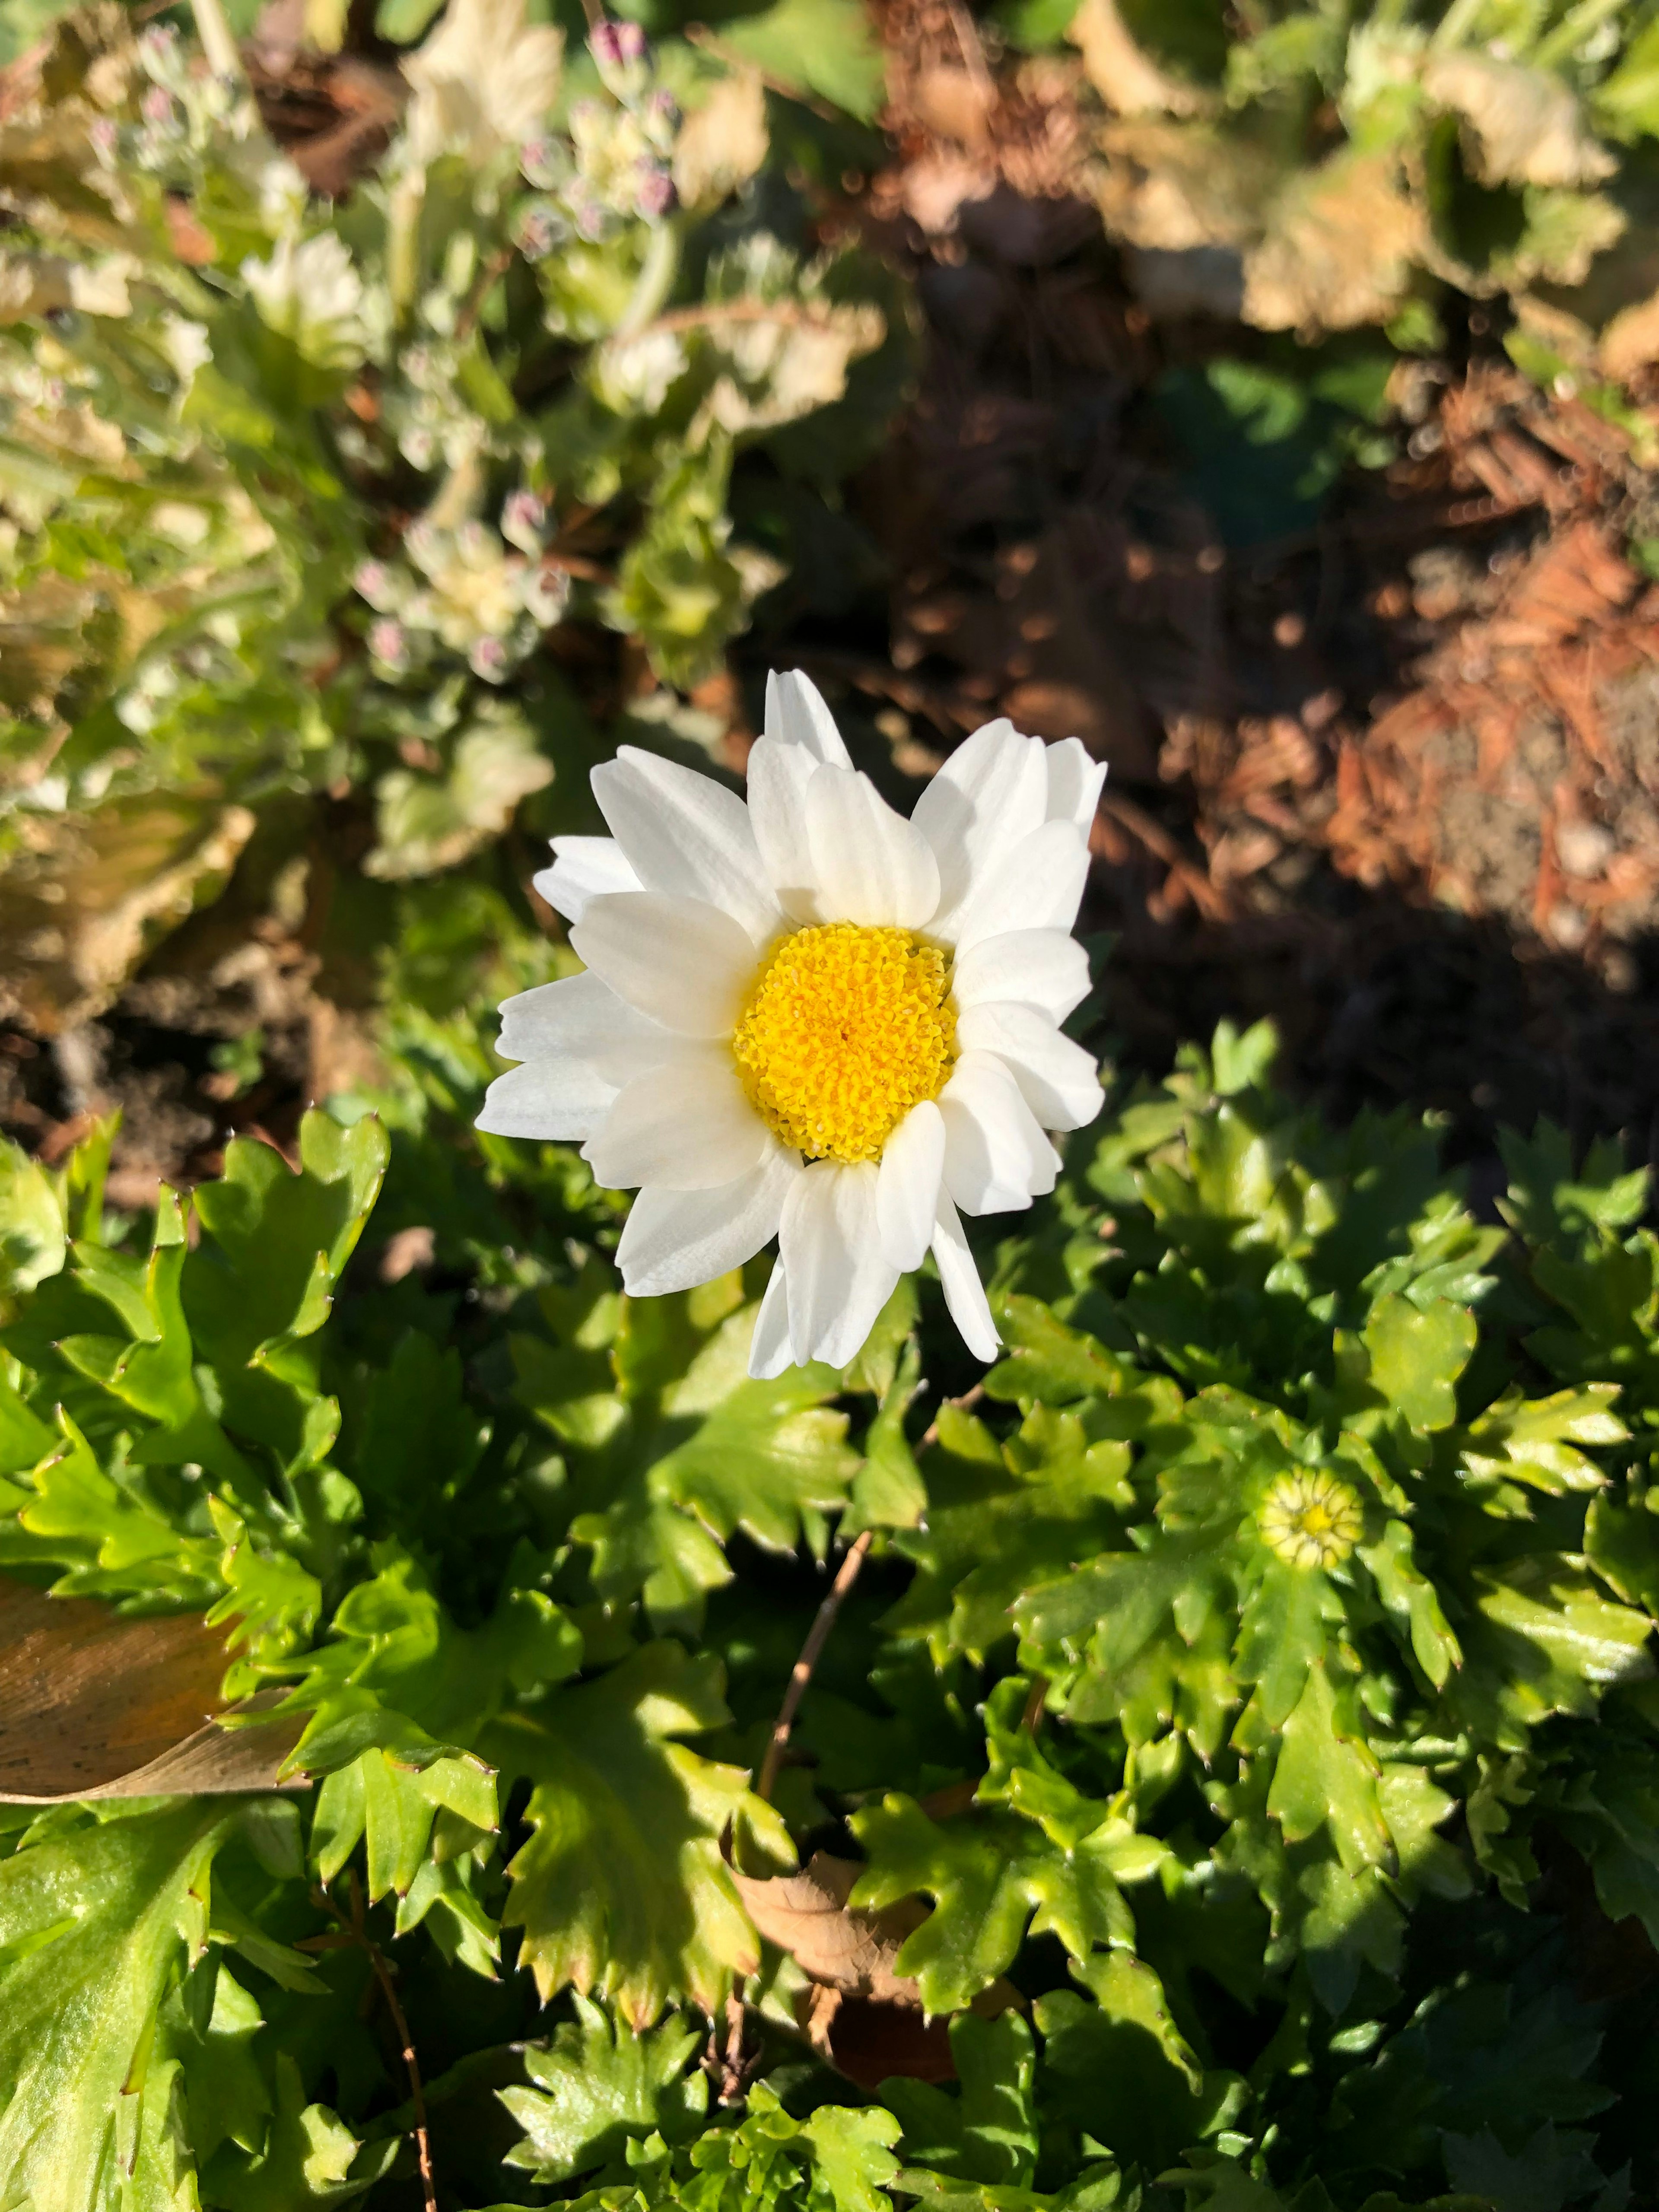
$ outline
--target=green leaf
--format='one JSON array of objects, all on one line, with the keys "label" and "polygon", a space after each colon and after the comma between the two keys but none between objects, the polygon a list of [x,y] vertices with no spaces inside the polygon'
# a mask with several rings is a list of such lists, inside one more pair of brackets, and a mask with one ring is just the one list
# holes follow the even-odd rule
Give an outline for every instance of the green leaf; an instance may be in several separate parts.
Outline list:
[{"label": "green leaf", "polygon": [[229,2212],[309,2212],[309,2209],[342,2204],[363,2193],[387,2172],[400,2148],[395,2140],[375,2144],[359,2159],[360,2142],[326,2106],[307,2102],[298,2068],[288,2052],[278,2052],[276,2061],[276,2107],[263,2154],[248,2161],[228,2149],[220,2153],[208,2178],[211,2202]]},{"label": "green leaf", "polygon": [[738,17],[722,25],[721,40],[745,59],[785,83],[819,95],[865,123],[873,122],[880,105],[884,83],[880,53],[872,41],[867,20],[851,0],[776,0],[776,3],[758,15]]},{"label": "green leaf", "polygon": [[458,1628],[416,1563],[390,1543],[382,1548],[380,1571],[349,1591],[335,1612],[331,1640],[309,1654],[270,1670],[299,1676],[282,1710],[312,1714],[289,1762],[290,1768],[319,1774],[349,1765],[368,1744],[389,1747],[411,1765],[427,1768],[446,1751],[472,1752],[492,1717],[515,1693],[532,1692],[570,1676],[582,1663],[582,1638],[567,1615],[538,1589],[509,1586],[478,1629]]},{"label": "green leaf", "polygon": [[1157,2172],[1191,2145],[1213,2136],[1236,2119],[1247,2098],[1243,2082],[1225,2070],[1204,2071],[1170,2015],[1158,1976],[1146,1964],[1118,1951],[1072,1969],[1091,1994],[1064,1989],[1038,1998],[1032,2013],[1043,2043],[1039,2083],[1044,2109],[1120,2159]]},{"label": "green leaf", "polygon": [[1586,1511],[1584,1547],[1589,1562],[1621,1599],[1659,1617],[1659,1494],[1649,1490],[1639,1498],[1625,1502],[1608,1493],[1593,1498]]},{"label": "green leaf", "polygon": [[759,1951],[722,1857],[720,1838],[734,1820],[779,1864],[793,1864],[793,1852],[778,1817],[749,1791],[742,1771],[704,1759],[673,1739],[720,1726],[727,1719],[716,1662],[690,1660],[676,1644],[651,1644],[598,1680],[557,1696],[536,1712],[505,1713],[484,1735],[483,1751],[507,1777],[526,1776],[533,1784],[524,1818],[533,1832],[507,1868],[513,1887],[503,1922],[525,1930],[521,1954],[545,1998],[564,1985],[605,1998],[634,2028],[647,2027],[676,1995],[716,2012],[733,1975],[754,1972]]},{"label": "green leaf", "polygon": [[1357,1547],[1358,1556],[1372,1576],[1384,1607],[1406,1627],[1413,1655],[1425,1676],[1437,1688],[1443,1686],[1452,1669],[1462,1662],[1462,1647],[1446,1620],[1437,1589],[1416,1564],[1411,1524],[1403,1519],[1390,1518],[1376,1543]]},{"label": "green leaf", "polygon": [[1569,1138],[1559,1127],[1540,1117],[1529,1139],[1509,1130],[1499,1131],[1498,1142],[1510,1182],[1503,1211],[1532,1245],[1553,1245],[1569,1253],[1601,1231],[1612,1235],[1632,1227],[1645,1210],[1650,1177],[1646,1169],[1626,1172],[1619,1145],[1601,1139],[1591,1145],[1582,1167],[1575,1173]]},{"label": "green leaf", "polygon": [[919,1567],[913,1586],[887,1618],[892,1632],[925,1637],[938,1664],[955,1652],[981,1659],[1015,1632],[1012,1607],[1072,1564],[1117,1539],[1135,1495],[1126,1477],[1132,1456],[1126,1437],[1139,1434],[1177,1398],[1171,1386],[1152,1382],[1115,1401],[1094,1401],[1084,1413],[1035,1408],[1007,1445],[1000,1448],[981,1422],[947,1406],[939,1411],[937,1445],[921,1462],[929,1500],[926,1528],[898,1535],[895,1547]]},{"label": "green leaf", "polygon": [[29,1291],[64,1267],[67,1251],[64,1212],[52,1181],[45,1170],[9,1139],[0,1139],[0,1298]]},{"label": "green leaf", "polygon": [[1562,1391],[1545,1399],[1525,1401],[1517,1389],[1508,1392],[1465,1430],[1461,1449],[1464,1464],[1477,1480],[1515,1480],[1553,1496],[1601,1487],[1607,1479],[1603,1471],[1573,1446],[1625,1442],[1629,1431],[1610,1408],[1619,1394],[1616,1384],[1592,1384],[1580,1389]]},{"label": "green leaf", "polygon": [[199,1188],[194,1204],[208,1238],[186,1267],[184,1291],[192,1335],[218,1365],[246,1364],[283,1340],[306,1337],[319,1328],[328,1316],[333,1288],[360,1236],[384,1176],[389,1144],[379,1121],[368,1116],[347,1130],[325,1113],[312,1110],[302,1120],[300,1134],[301,1172],[296,1177],[271,1146],[237,1137],[227,1146],[223,1177]]},{"label": "green leaf", "polygon": [[1374,1305],[1362,1334],[1370,1358],[1371,1382],[1390,1407],[1398,1408],[1413,1429],[1429,1432],[1449,1427],[1457,1417],[1455,1385],[1474,1352],[1479,1332],[1474,1315],[1465,1308],[1440,1299],[1423,1310],[1405,1297],[1390,1293]]},{"label": "green leaf", "polygon": [[1528,1730],[1556,1713],[1592,1716],[1605,1687],[1650,1676],[1654,1665],[1646,1646],[1654,1625],[1648,1617],[1607,1600],[1581,1561],[1569,1555],[1541,1553],[1514,1561],[1500,1570],[1478,1571],[1473,1577],[1479,1620],[1463,1639],[1469,1664],[1449,1686],[1448,1694],[1487,1740],[1506,1747],[1524,1748]]},{"label": "green leaf", "polygon": [[686,2068],[706,2038],[700,2027],[676,2014],[641,2034],[617,2027],[600,2008],[577,1994],[573,1999],[576,2019],[559,2025],[548,2045],[526,2048],[524,2064],[535,2088],[512,2087],[497,2094],[526,2136],[507,2154],[506,2164],[526,2169],[538,2183],[558,2183],[618,2160],[627,2142],[656,2133],[674,2142],[695,2133],[708,2104],[708,2075]]},{"label": "green leaf", "polygon": [[793,1369],[770,1382],[749,1377],[746,1365],[755,1315],[735,1274],[684,1296],[623,1301],[592,1291],[564,1321],[569,1340],[556,1351],[529,1336],[513,1339],[518,1396],[565,1444],[577,1504],[592,1504],[571,1521],[573,1540],[592,1549],[594,1584],[607,1600],[641,1595],[655,1622],[696,1626],[707,1594],[731,1579],[722,1547],[738,1529],[769,1551],[788,1551],[820,1526],[817,1516],[844,1504],[859,1459],[846,1443],[847,1416],[826,1406],[840,1381],[822,1366]]},{"label": "green leaf", "polygon": [[1030,2029],[1018,2012],[1010,2009],[994,2021],[963,2013],[951,2021],[949,2032],[951,2055],[961,2090],[953,2095],[921,2081],[890,2080],[882,2084],[882,2099],[904,2126],[902,2149],[908,2164],[998,2187],[1027,2188],[1035,2172],[1038,2148],[1035,2049]]},{"label": "green leaf", "polygon": [[1352,1875],[1367,1868],[1394,1869],[1393,1845],[1378,1798],[1379,1766],[1360,1730],[1351,1692],[1335,1688],[1322,1662],[1310,1668],[1303,1695],[1285,1724],[1267,1802],[1268,1815],[1279,1821],[1286,1841],[1293,1844],[1328,1828],[1346,1871]]},{"label": "green leaf", "polygon": [[854,1907],[890,1905],[921,1892],[934,1898],[934,1910],[904,1942],[896,1970],[915,1979],[930,2013],[958,2010],[999,1978],[1012,1962],[1027,1932],[1055,1934],[1076,1959],[1086,1958],[1095,1944],[1132,1945],[1134,1927],[1114,1869],[1121,1856],[1136,1875],[1153,1869],[1125,1823],[1106,1823],[1070,1850],[1057,1847],[1041,1829],[1006,1813],[975,1811],[939,1825],[908,1797],[893,1793],[853,1815],[851,1824],[870,1862],[850,1895]]},{"label": "green leaf", "polygon": [[213,1860],[244,1824],[235,1804],[206,1798],[143,1810],[25,1848],[0,1864],[0,2166],[9,2192],[34,2212],[90,2212],[97,2176],[119,2163],[131,2174],[132,2186],[171,2203],[176,2148],[166,2123],[175,2069],[156,2043],[160,2013],[207,1942]]},{"label": "green leaf", "polygon": [[999,1301],[998,1319],[1007,1352],[985,1378],[986,1394],[994,1398],[1016,1401],[1027,1408],[1038,1401],[1058,1406],[1092,1394],[1115,1397],[1127,1385],[1123,1364],[1087,1334],[1066,1327],[1037,1298],[1010,1295]]}]

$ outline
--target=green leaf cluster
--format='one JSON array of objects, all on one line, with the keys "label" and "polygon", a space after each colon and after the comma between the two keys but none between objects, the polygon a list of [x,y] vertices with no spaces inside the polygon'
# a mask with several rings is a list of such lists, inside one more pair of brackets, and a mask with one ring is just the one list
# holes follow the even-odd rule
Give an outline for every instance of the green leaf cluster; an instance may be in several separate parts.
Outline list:
[{"label": "green leaf cluster", "polygon": [[[1429,1127],[1392,1116],[1334,1131],[1271,1089],[1272,1036],[1224,1029],[1074,1143],[1057,1194],[985,1257],[1005,1351],[969,1405],[922,1381],[956,1373],[936,1284],[907,1286],[852,1368],[753,1382],[744,1370],[757,1274],[657,1301],[625,1299],[611,1261],[620,1216],[570,1153],[469,1133],[489,1061],[431,933],[389,968],[391,1086],[307,1118],[295,1165],[245,1141],[188,1200],[163,1193],[152,1232],[103,1209],[106,1127],[53,1172],[15,1162],[0,1225],[15,1255],[0,1330],[0,1555],[7,1572],[129,1610],[202,1611],[227,1633],[227,1696],[266,1693],[240,1726],[289,1725],[284,1793],[10,1810],[0,1829],[0,2143],[28,2203],[246,2211],[360,2197],[392,2208],[418,2185],[417,2126],[444,2203],[875,2212],[917,2202],[959,2212],[1363,2211],[1412,2204],[1608,2212],[1659,2182],[1642,2112],[1654,2062],[1653,1988],[1632,1923],[1659,1942],[1653,1452],[1659,1420],[1659,1244],[1644,1222],[1647,1185],[1607,1146],[1578,1160],[1549,1127],[1510,1144],[1501,1218],[1477,1218]],[[812,1990],[818,1940],[762,1940],[756,1889],[823,1850],[839,1859],[907,2006]],[[838,1547],[866,1528],[872,1549],[807,1686],[771,1802],[754,1779]],[[430,1255],[388,1279],[383,1255],[420,1225]]]}]

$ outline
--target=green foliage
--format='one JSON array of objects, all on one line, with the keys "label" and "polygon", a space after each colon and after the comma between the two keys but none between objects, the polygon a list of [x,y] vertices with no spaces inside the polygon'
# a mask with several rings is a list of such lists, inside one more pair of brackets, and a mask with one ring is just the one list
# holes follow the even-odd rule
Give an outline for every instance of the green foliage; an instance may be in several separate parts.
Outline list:
[{"label": "green foliage", "polygon": [[[200,1608],[227,1631],[228,1689],[265,1688],[299,1726],[291,1796],[10,1814],[0,1859],[0,2140],[34,2204],[167,2203],[234,2212],[406,2191],[415,2114],[387,1977],[419,2055],[440,2187],[476,2206],[551,2189],[609,2212],[659,2203],[866,2212],[913,2200],[962,2212],[1449,2205],[1568,2212],[1656,2185],[1651,2147],[1633,2121],[1656,2051],[1644,1969],[1590,1965],[1631,1918],[1659,1938],[1659,1782],[1650,1639],[1659,1584],[1659,1290],[1644,1183],[1605,1146],[1579,1162],[1547,1127],[1510,1146],[1504,1227],[1475,1218],[1425,1129],[1395,1116],[1332,1132],[1270,1089],[1271,1035],[1224,1030],[1074,1145],[1059,1192],[1000,1248],[995,1300],[1006,1346],[975,1407],[942,1405],[921,1380],[939,1356],[934,1291],[899,1297],[852,1368],[753,1382],[743,1360],[758,1278],[631,1303],[611,1266],[619,1215],[568,1153],[465,1133],[489,1066],[436,933],[410,939],[392,976],[392,1088],[306,1120],[297,1173],[249,1142],[186,1202],[165,1193],[148,1241],[102,1211],[100,1133],[8,1202],[61,1231],[7,1295],[0,1414],[0,1545],[9,1571],[131,1609]],[[945,2024],[956,2081],[893,2028],[876,2100],[831,2069],[802,2033],[817,1948],[756,1889],[822,1849],[847,1862],[853,1911],[892,1916],[886,1964]],[[872,1555],[817,1662],[771,1803],[756,1794],[757,1767],[839,1543],[869,1528]],[[434,1264],[388,1284],[351,1251],[423,1222]]]},{"label": "green foliage", "polygon": [[[688,689],[720,670],[726,647],[784,570],[788,544],[733,535],[732,471],[797,477],[803,519],[862,458],[901,394],[912,349],[908,308],[887,273],[858,250],[805,255],[805,204],[786,178],[790,104],[773,94],[778,152],[758,76],[871,112],[880,74],[851,0],[743,13],[723,63],[674,39],[657,56],[596,62],[518,9],[455,0],[407,64],[411,98],[375,171],[322,200],[266,136],[251,96],[168,24],[143,33],[113,5],[64,16],[0,129],[7,246],[0,277],[0,746],[12,766],[0,819],[0,901],[13,994],[50,1027],[102,1008],[160,936],[218,893],[252,831],[306,863],[309,829],[349,792],[370,849],[352,852],[373,885],[398,885],[465,863],[530,808],[538,830],[586,828],[586,719],[562,673],[576,629],[624,632],[664,681]],[[827,441],[809,469],[773,448],[789,426],[823,416]],[[25,1276],[52,1228],[37,1202],[13,1208]],[[307,30],[337,43],[344,10],[308,9]],[[360,902],[358,939],[396,934]],[[405,9],[398,36],[427,27]]]}]

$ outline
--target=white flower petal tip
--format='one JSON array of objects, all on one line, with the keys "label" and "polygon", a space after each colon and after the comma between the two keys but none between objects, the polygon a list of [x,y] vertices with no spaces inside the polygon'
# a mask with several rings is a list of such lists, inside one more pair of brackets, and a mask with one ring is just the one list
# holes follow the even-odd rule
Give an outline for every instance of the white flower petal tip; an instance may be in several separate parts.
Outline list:
[{"label": "white flower petal tip", "polygon": [[532,877],[532,887],[547,903],[570,922],[580,922],[589,902],[596,896],[643,890],[641,882],[614,839],[582,836],[562,836],[553,840],[554,865]]},{"label": "white flower petal tip", "polygon": [[971,1354],[988,1364],[995,1360],[1001,1346],[986,1294],[957,1211],[949,1196],[941,1193],[931,1243],[949,1312]]},{"label": "white flower petal tip", "polygon": [[586,973],[518,995],[503,1007],[501,1057],[521,1062],[491,1085],[478,1126],[493,1133],[578,1142],[600,1183],[639,1193],[617,1252],[626,1292],[642,1298],[684,1291],[745,1264],[776,1235],[779,1255],[756,1320],[750,1371],[763,1378],[813,1362],[840,1370],[855,1357],[900,1278],[933,1255],[951,1316],[976,1358],[995,1358],[998,1337],[961,1218],[1023,1209],[1054,1188],[1060,1162],[1049,1134],[1093,1121],[1103,1097],[1095,1061],[1060,1029],[1089,990],[1088,960],[1069,935],[1087,878],[1091,831],[1104,772],[1075,738],[1049,745],[999,720],[975,732],[942,767],[906,821],[853,763],[815,685],[796,671],[769,679],[764,732],[750,750],[746,797],[652,752],[625,747],[592,777],[611,838],[561,837],[536,886],[565,917]]},{"label": "white flower petal tip", "polygon": [[787,744],[802,747],[817,762],[846,767],[851,766],[848,753],[829,708],[813,684],[801,672],[769,672],[766,690],[764,735]]},{"label": "white flower petal tip", "polygon": [[616,758],[592,769],[592,789],[622,853],[647,891],[702,902],[726,914],[744,929],[757,948],[768,942],[781,925],[782,915],[768,881],[748,810],[742,799],[714,779],[636,748],[623,747]]},{"label": "white flower petal tip", "polygon": [[791,1343],[787,1279],[781,1260],[775,1263],[757,1314],[750,1355],[749,1373],[757,1380],[774,1380],[795,1361]]}]

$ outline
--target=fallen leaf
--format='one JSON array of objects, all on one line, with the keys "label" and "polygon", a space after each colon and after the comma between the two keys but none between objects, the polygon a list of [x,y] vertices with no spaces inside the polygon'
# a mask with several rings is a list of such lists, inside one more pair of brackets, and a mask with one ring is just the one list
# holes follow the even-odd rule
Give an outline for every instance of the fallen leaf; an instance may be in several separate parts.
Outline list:
[{"label": "fallen leaf", "polygon": [[915,1980],[895,1972],[892,1963],[904,1941],[927,1916],[929,1908],[919,1897],[878,1911],[849,1908],[846,1900],[865,1867],[819,1850],[798,1874],[767,1880],[748,1877],[733,1869],[732,1877],[749,1917],[760,1934],[788,1953],[815,1983],[862,1998],[921,2009],[921,1997]]},{"label": "fallen leaf", "polygon": [[297,1723],[233,1729],[219,1724],[227,1707],[220,1687],[228,1659],[223,1638],[195,1613],[128,1620],[95,1599],[58,1599],[31,1587],[0,1578],[0,1802],[50,1803],[121,1796],[232,1793],[277,1788],[276,1771],[299,1736]]},{"label": "fallen leaf", "polygon": [[[955,2078],[945,2021],[926,2015],[918,1983],[894,1969],[902,1944],[929,1917],[932,1907],[921,1897],[906,1898],[879,1910],[849,1907],[846,1900],[866,1866],[819,1850],[799,1873],[768,1880],[747,1877],[733,1868],[731,1875],[745,1910],[759,1935],[787,1953],[810,1979],[797,2013],[798,2024],[820,2053],[848,2078],[872,2087],[894,2075],[938,2082]],[[1023,2002],[1011,1984],[1001,1978],[974,2001],[972,2010],[989,2019]]]}]

